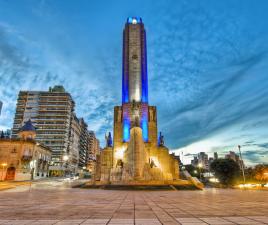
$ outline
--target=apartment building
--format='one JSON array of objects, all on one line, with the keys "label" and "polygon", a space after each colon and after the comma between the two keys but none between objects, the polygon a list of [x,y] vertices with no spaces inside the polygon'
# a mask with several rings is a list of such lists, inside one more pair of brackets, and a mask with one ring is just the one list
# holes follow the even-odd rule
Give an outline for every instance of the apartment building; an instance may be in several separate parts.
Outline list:
[{"label": "apartment building", "polygon": [[50,167],[50,176],[62,176],[70,173],[73,174],[77,173],[81,169],[87,167],[90,153],[95,154],[99,145],[94,133],[88,131],[88,126],[82,117],[78,119],[74,111],[75,104],[70,94],[66,92],[63,86],[55,86],[46,91],[20,91],[18,96],[16,110],[12,132],[12,138],[17,138],[21,127],[26,121],[31,120],[32,124],[36,127],[36,141],[41,143],[48,147],[52,150],[52,158]]},{"label": "apartment building", "polygon": [[63,156],[73,155],[75,153],[70,152],[72,143],[71,136],[72,117],[74,109],[74,102],[70,94],[66,92],[63,86],[54,86],[53,88],[49,88],[49,91],[20,91],[18,96],[16,110],[12,132],[12,137],[17,138],[21,126],[30,119],[37,130],[36,141],[41,143],[48,147],[52,150],[52,162],[51,171],[52,175],[63,175],[64,171],[72,169],[73,160]]},{"label": "apartment building", "polygon": [[95,164],[96,160],[96,157],[99,153],[100,155],[100,146],[99,141],[96,137],[94,132],[93,131],[89,131],[88,133],[89,137],[88,148],[88,160],[87,167],[90,172],[92,172],[94,169]]}]

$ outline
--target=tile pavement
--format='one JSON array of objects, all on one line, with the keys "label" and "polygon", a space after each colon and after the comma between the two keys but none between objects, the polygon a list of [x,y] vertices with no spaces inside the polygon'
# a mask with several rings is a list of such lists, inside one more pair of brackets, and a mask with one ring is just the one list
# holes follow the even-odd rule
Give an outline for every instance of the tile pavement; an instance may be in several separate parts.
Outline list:
[{"label": "tile pavement", "polygon": [[0,225],[85,225],[94,224],[127,225],[155,225],[159,224],[171,225],[175,224],[190,225],[213,224],[211,225],[245,224],[268,224],[268,191],[207,189],[203,191],[120,191],[77,189],[56,189],[34,188],[30,191],[16,192],[0,192]]}]

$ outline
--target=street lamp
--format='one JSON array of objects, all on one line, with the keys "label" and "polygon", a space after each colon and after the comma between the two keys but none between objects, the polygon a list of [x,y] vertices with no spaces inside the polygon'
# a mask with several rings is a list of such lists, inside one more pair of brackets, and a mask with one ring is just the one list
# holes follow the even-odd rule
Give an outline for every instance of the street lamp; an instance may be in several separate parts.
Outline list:
[{"label": "street lamp", "polygon": [[69,158],[69,156],[68,155],[64,155],[63,158],[64,161],[67,162]]},{"label": "street lamp", "polygon": [[241,147],[239,144],[238,146],[240,157],[240,164],[242,171],[243,178],[244,182],[244,186],[246,182],[244,169],[244,165],[241,152]]},{"label": "street lamp", "polygon": [[4,167],[8,166],[7,165],[7,163],[2,163],[1,166],[2,166],[2,170],[1,181],[3,181]]},{"label": "street lamp", "polygon": [[199,172],[199,177],[201,181],[201,170],[203,166],[202,163],[200,163],[198,164]]}]

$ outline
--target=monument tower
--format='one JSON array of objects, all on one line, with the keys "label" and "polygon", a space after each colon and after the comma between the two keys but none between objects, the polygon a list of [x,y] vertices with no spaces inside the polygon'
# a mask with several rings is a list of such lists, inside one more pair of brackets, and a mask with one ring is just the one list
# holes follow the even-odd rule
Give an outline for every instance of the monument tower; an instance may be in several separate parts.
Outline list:
[{"label": "monument tower", "polygon": [[127,19],[123,33],[123,51],[122,74],[122,106],[114,106],[114,119],[113,142],[110,132],[106,140],[106,147],[101,153],[97,161],[95,176],[96,181],[113,184],[114,183],[132,184],[143,183],[171,181],[178,180],[179,176],[179,170],[178,161],[169,152],[168,148],[164,146],[164,140],[161,134],[158,141],[157,132],[157,115],[156,106],[148,106],[148,86],[147,65],[146,42],[146,32],[141,17],[131,17]]}]

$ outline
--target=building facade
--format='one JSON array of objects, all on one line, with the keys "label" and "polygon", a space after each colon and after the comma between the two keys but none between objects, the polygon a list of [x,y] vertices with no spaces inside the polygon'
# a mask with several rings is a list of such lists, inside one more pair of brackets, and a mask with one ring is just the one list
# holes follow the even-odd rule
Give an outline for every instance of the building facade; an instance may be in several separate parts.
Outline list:
[{"label": "building facade", "polygon": [[24,122],[30,119],[36,128],[36,140],[48,147],[52,150],[52,159],[50,167],[50,176],[62,176],[68,174],[76,174],[81,169],[87,166],[88,162],[89,142],[88,126],[83,118],[77,118],[74,111],[75,104],[70,94],[61,86],[54,86],[53,88],[49,88],[49,91],[21,91],[18,97],[15,117],[12,132],[12,138],[18,138],[19,129]]},{"label": "building facade", "polygon": [[239,166],[241,170],[244,166],[245,168],[243,160],[241,160],[241,159],[238,154],[237,154],[233,151],[229,151],[229,153],[225,155],[226,160],[227,159],[230,159],[234,161],[239,165]]},{"label": "building facade", "polygon": [[100,153],[100,145],[99,141],[96,137],[94,132],[93,131],[89,131],[88,133],[89,137],[88,146],[88,159],[87,168],[91,174],[94,171],[97,157]]},{"label": "building facade", "polygon": [[78,167],[80,154],[79,150],[81,133],[80,122],[74,114],[74,110],[75,104],[70,94],[61,86],[54,86],[53,88],[49,88],[49,91],[20,91],[19,93],[14,121],[12,132],[12,137],[17,139],[18,135],[19,129],[25,121],[31,119],[32,122],[37,129],[36,141],[40,142],[52,150],[52,160],[50,168],[50,172],[52,176],[61,176],[67,173],[75,173]]},{"label": "building facade", "polygon": [[71,122],[70,138],[70,142],[68,152],[68,161],[66,162],[68,165],[67,169],[68,168],[70,168],[70,171],[77,172],[78,167],[80,158],[79,148],[81,131],[81,127],[79,121],[79,120],[73,112]]},{"label": "building facade", "polygon": [[79,139],[79,168],[82,169],[86,167],[87,167],[88,161],[88,157],[89,141],[88,126],[83,119],[80,119],[79,122],[81,130],[80,136]]},{"label": "building facade", "polygon": [[204,152],[199,152],[196,157],[195,155],[194,157],[191,161],[191,165],[193,165],[195,167],[199,167],[203,169],[204,170],[208,171],[210,170],[210,166],[212,162],[216,159],[218,159],[218,155],[217,152],[214,152],[214,157],[208,157],[208,154]]},{"label": "building facade", "polygon": [[43,145],[35,140],[36,134],[35,128],[32,124],[30,120],[28,120],[18,133],[18,138],[8,138],[4,137],[0,138],[0,148],[1,180],[14,180],[18,181],[23,180],[28,180],[44,178],[48,176],[49,169],[49,165],[51,160],[51,150],[47,147]]},{"label": "building facade", "polygon": [[198,155],[198,162],[203,169],[208,170],[209,170],[209,161],[208,154],[207,154],[204,152],[200,152]]}]

